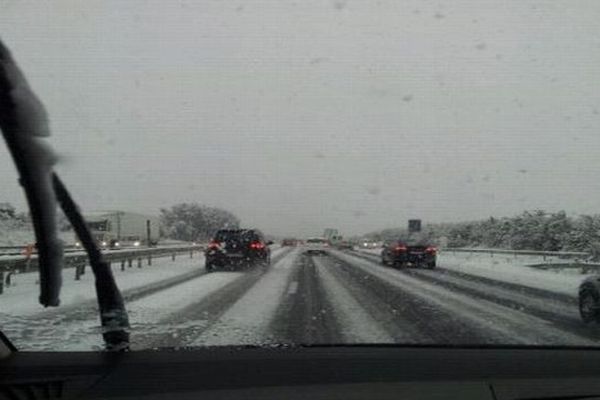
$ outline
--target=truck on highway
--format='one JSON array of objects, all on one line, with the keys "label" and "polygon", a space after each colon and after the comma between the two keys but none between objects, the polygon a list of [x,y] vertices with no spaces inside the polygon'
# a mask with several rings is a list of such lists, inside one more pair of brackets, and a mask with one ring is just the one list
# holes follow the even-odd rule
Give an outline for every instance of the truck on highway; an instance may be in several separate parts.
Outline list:
[{"label": "truck on highway", "polygon": [[342,241],[343,237],[339,232],[338,229],[330,228],[328,228],[324,230],[323,238],[332,245],[336,245],[338,242]]},{"label": "truck on highway", "polygon": [[[85,213],[84,216],[93,237],[100,247],[115,249],[126,247],[152,246],[157,244],[159,239],[159,220],[157,217],[135,213],[122,211],[102,211],[98,212]],[[79,246],[79,239],[75,236],[76,246]]]}]

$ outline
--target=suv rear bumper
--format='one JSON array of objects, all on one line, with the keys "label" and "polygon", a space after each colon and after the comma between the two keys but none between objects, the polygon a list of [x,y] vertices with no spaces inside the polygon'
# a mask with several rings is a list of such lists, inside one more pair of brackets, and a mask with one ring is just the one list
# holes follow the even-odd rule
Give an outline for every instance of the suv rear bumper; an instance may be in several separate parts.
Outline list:
[{"label": "suv rear bumper", "polygon": [[229,255],[219,251],[209,250],[205,254],[206,263],[218,266],[224,266],[228,265],[241,264],[262,261],[268,259],[268,254],[265,252],[249,252],[245,253],[240,256],[235,256]]},{"label": "suv rear bumper", "polygon": [[325,254],[327,253],[326,248],[307,248],[306,251],[307,254]]},{"label": "suv rear bumper", "polygon": [[418,254],[413,254],[407,253],[409,254],[401,254],[397,255],[393,258],[394,262],[406,264],[416,264],[414,265],[423,264],[428,264],[436,262],[436,255],[428,253]]}]

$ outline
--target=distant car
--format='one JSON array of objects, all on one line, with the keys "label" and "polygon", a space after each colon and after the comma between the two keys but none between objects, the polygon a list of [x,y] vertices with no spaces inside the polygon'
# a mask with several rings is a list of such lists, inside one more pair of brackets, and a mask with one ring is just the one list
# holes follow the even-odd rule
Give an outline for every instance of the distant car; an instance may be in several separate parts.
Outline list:
[{"label": "distant car", "polygon": [[238,229],[234,230],[219,230],[209,244],[205,252],[205,266],[207,271],[211,272],[218,268],[249,267],[249,266],[258,265],[268,266],[270,263],[271,252],[268,246],[273,243],[265,241],[264,235],[259,231],[255,229]]},{"label": "distant car", "polygon": [[584,323],[600,322],[600,276],[592,276],[585,279],[579,286],[579,309],[581,317]]},{"label": "distant car", "polygon": [[360,242],[360,247],[364,249],[374,249],[382,247],[382,244],[379,242],[367,240],[365,240]]},{"label": "distant car", "polygon": [[351,250],[354,248],[353,244],[347,241],[341,241],[337,243],[336,242],[335,246],[337,249],[342,250]]},{"label": "distant car", "polygon": [[437,251],[435,246],[424,244],[418,244],[410,245],[401,240],[395,240],[385,244],[381,253],[381,260],[382,264],[398,267],[411,266],[422,266],[431,269],[436,267]]},{"label": "distant car", "polygon": [[327,251],[326,250],[330,248],[329,242],[323,238],[310,238],[305,241],[304,246],[307,254],[312,255],[326,255]]},{"label": "distant car", "polygon": [[298,242],[296,239],[290,238],[286,238],[282,240],[281,245],[281,246],[285,247],[286,246],[296,246]]}]

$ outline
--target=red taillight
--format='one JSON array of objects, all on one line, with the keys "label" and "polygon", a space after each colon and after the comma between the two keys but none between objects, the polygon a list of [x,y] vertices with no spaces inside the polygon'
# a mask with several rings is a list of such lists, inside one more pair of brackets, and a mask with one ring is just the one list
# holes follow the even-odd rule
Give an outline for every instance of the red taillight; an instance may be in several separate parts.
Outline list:
[{"label": "red taillight", "polygon": [[405,252],[407,251],[407,247],[405,246],[396,246],[395,249],[396,252]]},{"label": "red taillight", "polygon": [[435,253],[437,252],[437,248],[432,246],[428,247],[427,247],[425,251],[429,253]]},{"label": "red taillight", "polygon": [[254,242],[250,244],[250,248],[253,249],[257,250],[264,249],[265,247],[265,245],[263,243],[259,242]]},{"label": "red taillight", "polygon": [[220,248],[221,243],[218,241],[211,241],[208,246],[209,249],[215,249]]}]

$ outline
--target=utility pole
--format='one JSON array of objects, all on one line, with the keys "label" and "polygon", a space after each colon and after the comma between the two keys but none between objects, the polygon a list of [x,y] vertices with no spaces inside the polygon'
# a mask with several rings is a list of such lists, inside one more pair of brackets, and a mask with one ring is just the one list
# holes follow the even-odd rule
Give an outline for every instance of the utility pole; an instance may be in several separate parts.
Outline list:
[{"label": "utility pole", "polygon": [[146,227],[147,239],[147,243],[148,247],[151,247],[151,222],[150,220],[146,220]]},{"label": "utility pole", "polygon": [[117,220],[117,236],[116,240],[119,241],[121,240],[121,212],[119,211],[116,212]]}]

